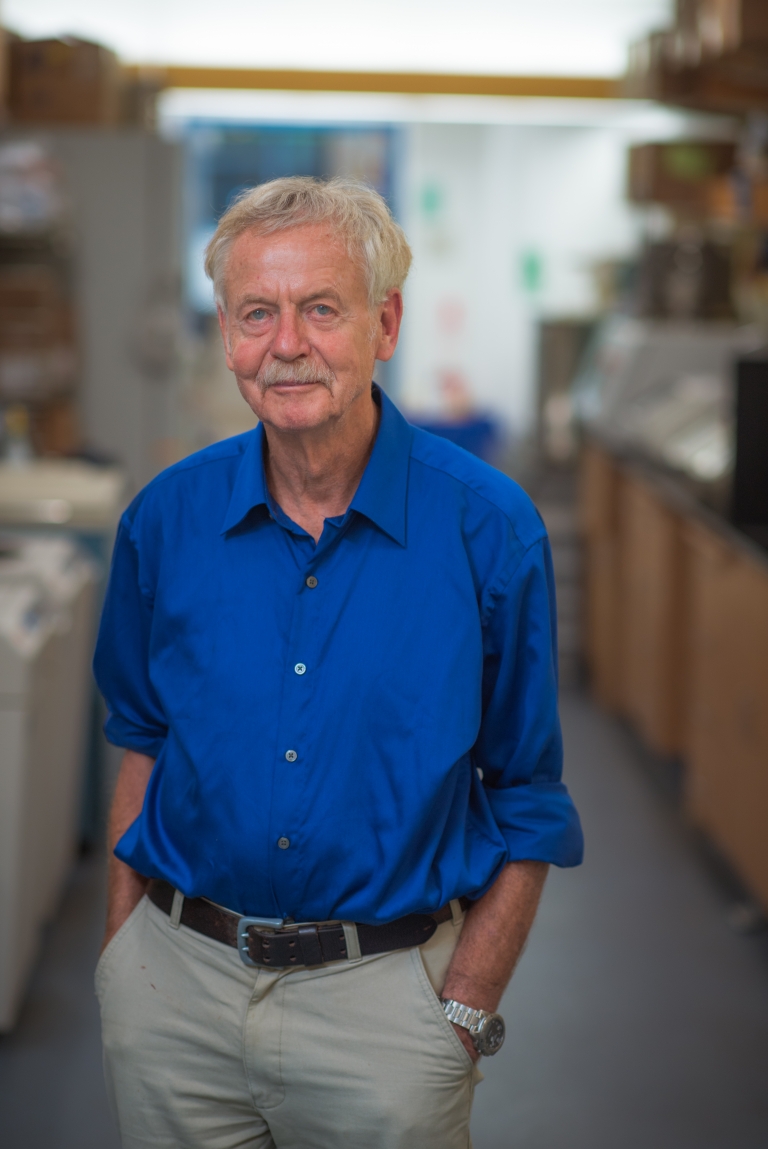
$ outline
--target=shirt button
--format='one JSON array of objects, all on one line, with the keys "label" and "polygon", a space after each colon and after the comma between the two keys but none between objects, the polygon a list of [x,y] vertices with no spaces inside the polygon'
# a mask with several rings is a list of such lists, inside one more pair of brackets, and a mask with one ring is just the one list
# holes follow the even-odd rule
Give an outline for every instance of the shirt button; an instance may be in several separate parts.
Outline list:
[{"label": "shirt button", "polygon": [[306,586],[313,590],[318,584],[318,580],[315,576],[311,575],[306,578]]},{"label": "shirt button", "polygon": [[285,752],[285,759],[289,762],[295,762],[298,757],[297,751],[290,749]]},{"label": "shirt button", "polygon": [[305,664],[301,663],[297,663],[294,668],[296,675],[302,675],[306,672],[306,668]]},{"label": "shirt button", "polygon": [[277,845],[280,849],[285,850],[290,847],[290,840],[286,837],[282,837],[278,839]]}]

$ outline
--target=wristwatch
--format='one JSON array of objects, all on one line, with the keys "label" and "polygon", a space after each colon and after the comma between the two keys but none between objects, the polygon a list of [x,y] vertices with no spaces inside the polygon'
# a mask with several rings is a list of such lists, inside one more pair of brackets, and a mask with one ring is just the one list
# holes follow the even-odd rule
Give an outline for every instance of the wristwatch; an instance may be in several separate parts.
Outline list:
[{"label": "wristwatch", "polygon": [[492,1056],[497,1053],[503,1044],[505,1036],[505,1023],[499,1014],[471,1008],[452,999],[441,999],[441,1003],[449,1021],[468,1030],[475,1048],[482,1056]]}]

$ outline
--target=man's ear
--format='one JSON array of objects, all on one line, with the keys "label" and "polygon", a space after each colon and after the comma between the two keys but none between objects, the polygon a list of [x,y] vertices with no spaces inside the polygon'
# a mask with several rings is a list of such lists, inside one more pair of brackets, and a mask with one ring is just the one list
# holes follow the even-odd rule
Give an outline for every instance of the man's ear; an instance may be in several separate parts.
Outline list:
[{"label": "man's ear", "polygon": [[226,313],[221,306],[217,303],[217,315],[225,353],[225,357],[227,366],[230,371],[234,371],[234,368],[231,355],[231,344]]},{"label": "man's ear", "polygon": [[386,301],[379,307],[377,328],[379,339],[375,357],[382,362],[391,359],[397,345],[403,312],[403,299],[400,290],[393,290],[388,293]]}]

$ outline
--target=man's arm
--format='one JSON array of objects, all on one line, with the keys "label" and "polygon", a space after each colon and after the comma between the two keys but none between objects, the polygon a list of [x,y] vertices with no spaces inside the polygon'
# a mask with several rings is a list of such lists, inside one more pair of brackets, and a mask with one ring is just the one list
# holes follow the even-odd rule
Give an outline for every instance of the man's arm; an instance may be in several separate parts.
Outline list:
[{"label": "man's arm", "polygon": [[118,841],[141,812],[146,790],[155,760],[138,752],[127,750],[122,760],[109,819],[108,838],[109,857],[108,866],[108,896],[106,928],[102,946],[102,952],[144,895],[149,881],[114,856],[114,849]]},{"label": "man's arm", "polygon": [[[548,868],[546,863],[534,861],[520,861],[507,864],[492,887],[468,911],[460,938],[449,966],[441,996],[475,1008],[495,1012],[522,951],[535,916]],[[473,1060],[477,1060],[479,1056],[466,1029],[459,1026],[453,1026]]]}]

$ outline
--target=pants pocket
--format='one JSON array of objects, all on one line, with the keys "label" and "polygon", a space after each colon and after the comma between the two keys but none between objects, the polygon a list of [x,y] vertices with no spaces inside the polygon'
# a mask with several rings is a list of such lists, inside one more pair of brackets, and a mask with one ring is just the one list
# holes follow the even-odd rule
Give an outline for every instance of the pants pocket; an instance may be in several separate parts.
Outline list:
[{"label": "pants pocket", "polygon": [[469,1071],[475,1068],[475,1064],[459,1038],[452,1024],[446,1016],[439,998],[432,985],[425,969],[421,953],[417,947],[410,951],[415,975],[420,991],[430,1006],[430,1012],[434,1020],[436,1033],[440,1034],[444,1043],[452,1054],[460,1063],[465,1071]]},{"label": "pants pocket", "polygon": [[108,970],[121,943],[132,929],[139,918],[145,913],[146,894],[137,904],[112,938],[98,959],[94,974],[94,985],[97,996],[101,999]]}]

